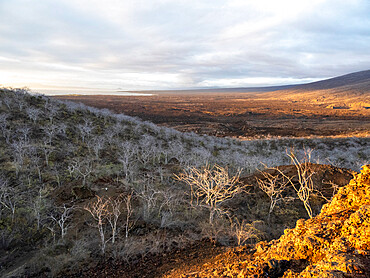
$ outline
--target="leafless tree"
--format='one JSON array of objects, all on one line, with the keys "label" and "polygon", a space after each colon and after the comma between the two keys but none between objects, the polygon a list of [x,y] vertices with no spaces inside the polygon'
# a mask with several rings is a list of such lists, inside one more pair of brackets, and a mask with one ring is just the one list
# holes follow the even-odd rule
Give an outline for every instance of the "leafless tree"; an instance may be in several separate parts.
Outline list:
[{"label": "leafless tree", "polygon": [[48,118],[49,118],[50,124],[53,124],[53,121],[55,117],[58,113],[59,111],[59,106],[53,103],[48,99],[47,100],[45,103],[45,113]]},{"label": "leafless tree", "polygon": [[[277,203],[285,200],[287,198],[282,195],[286,188],[289,183],[289,180],[287,179],[279,173],[275,174],[270,173],[266,166],[266,171],[260,171],[260,172],[263,177],[262,179],[258,178],[256,178],[257,180],[258,187],[270,198],[269,217],[270,220],[270,216],[274,209]],[[271,168],[270,170],[274,171],[276,169]]]},{"label": "leafless tree", "polygon": [[8,122],[7,120],[10,116],[10,114],[8,113],[1,113],[0,116],[0,128],[3,134],[4,134],[6,129],[7,129]]},{"label": "leafless tree", "polygon": [[122,196],[119,196],[115,198],[108,198],[107,200],[108,204],[107,211],[107,220],[109,223],[111,227],[112,233],[112,242],[114,245],[117,232],[117,223],[119,218],[123,211],[122,206],[123,200]]},{"label": "leafless tree", "polygon": [[34,146],[30,146],[32,147],[28,148],[28,155],[30,159],[30,163],[33,168],[36,168],[40,182],[42,182],[41,168],[43,163],[43,162],[40,156],[36,147]]},{"label": "leafless tree", "polygon": [[183,145],[180,141],[173,141],[169,143],[169,153],[170,159],[172,158],[176,158],[180,163],[183,167],[185,165],[185,161],[184,157],[185,152],[185,148]]},{"label": "leafless tree", "polygon": [[[162,192],[153,188],[153,185],[148,181],[147,180],[147,185],[142,187],[137,193],[137,195],[141,200],[143,204],[143,216],[144,220],[146,220],[151,219],[149,218],[153,216],[154,211],[160,207],[160,202],[162,194]],[[158,211],[158,214],[160,214],[160,211]]]},{"label": "leafless tree", "polygon": [[22,168],[24,164],[24,160],[27,152],[27,145],[25,141],[21,140],[14,140],[11,144],[11,145],[13,152],[14,162],[16,170],[16,174],[18,178],[18,176],[19,172]]},{"label": "leafless tree", "polygon": [[252,226],[254,225],[248,224],[244,219],[241,223],[238,219],[235,219],[231,224],[231,231],[232,235],[236,238],[237,245],[240,246],[244,244],[248,240],[252,238],[256,238],[257,236],[257,230]]},{"label": "leafless tree", "polygon": [[17,132],[18,133],[20,133],[22,140],[26,143],[24,144],[28,144],[29,140],[29,136],[31,132],[31,128],[30,127],[25,125],[25,126],[18,127]]},{"label": "leafless tree", "polygon": [[57,163],[54,163],[53,167],[51,169],[51,173],[52,171],[53,175],[55,178],[59,188],[60,186],[61,188],[62,183],[62,179],[61,178],[63,171],[63,169],[61,165]]},{"label": "leafless tree", "polygon": [[234,176],[230,178],[227,168],[224,168],[218,165],[214,165],[213,167],[206,166],[200,170],[196,168],[192,167],[185,171],[179,175],[175,175],[176,179],[184,182],[190,186],[192,201],[193,203],[195,197],[196,205],[208,208],[209,210],[209,223],[212,225],[215,213],[220,214],[226,212],[219,206],[226,201],[233,198],[238,193],[241,191],[241,187],[238,183],[239,179],[240,171]]},{"label": "leafless tree", "polygon": [[84,158],[86,159],[76,158],[74,159],[68,167],[71,174],[74,173],[78,176],[83,178],[83,185],[86,185],[86,181],[93,171],[93,161],[88,157]]},{"label": "leafless tree", "polygon": [[87,211],[88,211],[96,222],[96,226],[98,230],[100,238],[101,250],[102,254],[104,254],[105,253],[106,245],[109,239],[107,241],[106,239],[106,235],[105,224],[108,214],[108,208],[109,204],[107,200],[105,200],[98,196],[96,196],[96,200],[90,202],[83,208]]},{"label": "leafless tree", "polygon": [[55,149],[50,143],[50,138],[48,137],[43,137],[42,140],[43,144],[41,146],[42,150],[44,154],[45,160],[46,165],[49,166],[49,159],[51,155],[55,150]]},{"label": "leafless tree", "polygon": [[84,120],[84,124],[78,124],[77,127],[80,133],[80,135],[83,143],[84,141],[85,143],[85,139],[90,136],[91,136],[92,132],[94,128],[92,122],[90,120],[86,119]]},{"label": "leafless tree", "polygon": [[154,155],[156,151],[156,141],[154,137],[146,134],[139,140],[140,149],[137,155],[138,160],[146,167],[151,160],[153,160]]},{"label": "leafless tree", "polygon": [[87,141],[87,145],[89,150],[89,152],[93,151],[95,155],[96,159],[99,159],[100,153],[104,148],[106,143],[106,141],[105,137],[101,136],[96,136]]},{"label": "leafless tree", "polygon": [[49,217],[58,225],[61,233],[61,237],[63,240],[70,226],[70,220],[72,216],[75,207],[74,205],[69,207],[64,204],[63,205],[63,206],[57,208],[55,213]]},{"label": "leafless tree", "polygon": [[145,148],[141,148],[137,153],[137,158],[144,167],[146,167],[150,161],[151,159],[151,149]]},{"label": "leafless tree", "polygon": [[[314,186],[313,182],[312,177],[315,173],[312,169],[310,161],[311,157],[312,150],[305,150],[304,158],[301,160],[299,160],[293,151],[287,153],[292,162],[296,169],[297,175],[293,177],[289,177],[282,171],[277,168],[281,174],[288,180],[289,184],[293,187],[297,194],[298,198],[302,201],[307,212],[309,217],[312,218],[313,216],[311,206],[309,202],[310,196],[314,190]],[[296,176],[297,182],[292,181]]]},{"label": "leafless tree", "polygon": [[128,238],[129,232],[133,226],[135,222],[131,221],[131,217],[133,213],[132,202],[133,196],[133,192],[132,192],[126,196],[124,200],[126,212],[125,227],[125,237]]},{"label": "leafless tree", "polygon": [[[17,195],[15,192],[14,188],[12,188],[9,184],[8,180],[4,177],[0,176],[0,204],[11,211],[12,219],[12,223],[14,220],[17,203]],[[0,214],[1,216],[2,209],[0,210]]]},{"label": "leafless tree", "polygon": [[2,136],[5,138],[7,144],[10,144],[10,140],[11,138],[12,132],[10,128],[8,128],[8,119],[10,116],[10,114],[8,113],[1,113],[0,116],[0,127]]},{"label": "leafless tree", "polygon": [[35,219],[36,219],[37,229],[38,230],[40,229],[42,221],[43,221],[46,208],[46,199],[47,191],[44,187],[39,188],[39,189],[35,198],[32,202],[31,208],[32,208]]},{"label": "leafless tree", "polygon": [[131,171],[134,166],[133,158],[134,158],[137,152],[137,148],[134,144],[129,141],[125,141],[119,145],[118,160],[122,165],[124,174],[126,179],[130,179],[131,177],[132,171]]},{"label": "leafless tree", "polygon": [[52,142],[54,138],[58,133],[60,128],[59,127],[58,125],[54,124],[47,124],[49,125],[45,125],[43,128],[44,131],[46,136],[44,140],[43,140],[45,144],[49,145],[50,147],[52,144]]},{"label": "leafless tree", "polygon": [[26,110],[27,115],[35,124],[37,120],[38,120],[40,115],[41,115],[42,111],[40,109],[32,107],[28,107]]},{"label": "leafless tree", "polygon": [[4,97],[3,100],[3,102],[10,111],[12,107],[11,108],[12,103],[12,99],[9,97]]}]

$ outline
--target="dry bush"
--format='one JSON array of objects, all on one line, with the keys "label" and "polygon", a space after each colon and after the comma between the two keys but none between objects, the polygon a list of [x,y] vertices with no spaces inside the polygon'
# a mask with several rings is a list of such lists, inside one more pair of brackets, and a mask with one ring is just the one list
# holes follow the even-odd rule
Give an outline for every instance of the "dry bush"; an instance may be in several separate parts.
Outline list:
[{"label": "dry bush", "polygon": [[244,220],[240,222],[237,218],[236,220],[235,220],[231,223],[230,232],[231,236],[234,237],[238,246],[243,245],[249,240],[254,239],[258,239],[258,236],[257,236],[259,232],[253,225],[248,223]]},{"label": "dry bush", "polygon": [[289,185],[289,180],[287,179],[283,176],[278,174],[276,175],[270,173],[266,171],[260,171],[260,172],[263,177],[263,179],[255,178],[257,179],[257,183],[260,189],[267,194],[267,195],[270,199],[269,214],[269,218],[275,207],[279,202],[283,201],[288,198],[284,196],[283,197],[283,193],[287,187],[288,183]]},{"label": "dry bush", "polygon": [[240,171],[234,176],[230,177],[227,169],[217,165],[211,167],[208,165],[200,170],[194,167],[189,168],[179,175],[175,175],[176,179],[184,182],[190,186],[191,192],[191,202],[198,206],[207,208],[209,211],[209,223],[212,224],[214,219],[215,214],[221,215],[225,213],[225,210],[220,206],[226,201],[230,200],[237,194],[241,192],[241,187],[238,183],[239,179]]}]

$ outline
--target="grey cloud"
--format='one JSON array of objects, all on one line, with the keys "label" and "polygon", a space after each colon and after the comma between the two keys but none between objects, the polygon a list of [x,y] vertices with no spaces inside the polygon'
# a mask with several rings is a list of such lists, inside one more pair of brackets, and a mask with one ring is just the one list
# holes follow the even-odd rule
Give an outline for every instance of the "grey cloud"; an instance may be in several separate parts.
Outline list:
[{"label": "grey cloud", "polygon": [[[369,68],[370,58],[368,47],[370,43],[370,7],[368,1],[333,1],[315,2],[315,8],[286,15],[276,13],[273,6],[262,9],[252,1],[200,1],[193,3],[186,1],[138,1],[107,1],[104,7],[101,1],[46,1],[13,0],[0,2],[0,58],[19,59],[20,64],[0,59],[0,74],[7,71],[22,74],[37,79],[36,73],[42,75],[50,74],[50,79],[54,78],[55,85],[71,82],[70,86],[117,86],[129,89],[185,87],[196,87],[211,81],[224,80],[245,80],[249,78],[285,78],[289,79],[323,78]],[[161,75],[170,79],[154,81]],[[250,84],[242,83],[237,86],[247,86]],[[288,0],[280,5],[290,4]],[[284,7],[276,7],[283,12]]]}]

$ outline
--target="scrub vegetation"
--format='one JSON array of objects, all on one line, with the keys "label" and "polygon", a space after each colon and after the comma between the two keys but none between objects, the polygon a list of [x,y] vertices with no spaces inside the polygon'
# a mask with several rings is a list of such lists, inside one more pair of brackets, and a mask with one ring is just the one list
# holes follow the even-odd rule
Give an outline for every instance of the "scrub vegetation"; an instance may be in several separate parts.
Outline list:
[{"label": "scrub vegetation", "polygon": [[[102,262],[117,262],[127,266],[126,271],[109,269],[121,274],[116,277],[133,277],[130,266],[152,256],[183,250],[183,254],[195,244],[212,244],[216,246],[232,246],[250,244],[280,236],[286,228],[292,228],[297,220],[318,215],[323,204],[327,203],[341,186],[345,185],[362,165],[370,163],[370,138],[337,138],[265,139],[244,141],[181,132],[132,117],[71,102],[53,99],[42,95],[32,94],[26,89],[1,88],[0,96],[0,275],[4,277],[66,277],[76,275],[86,275]],[[144,273],[151,271],[150,266],[140,277],[154,277]]]}]

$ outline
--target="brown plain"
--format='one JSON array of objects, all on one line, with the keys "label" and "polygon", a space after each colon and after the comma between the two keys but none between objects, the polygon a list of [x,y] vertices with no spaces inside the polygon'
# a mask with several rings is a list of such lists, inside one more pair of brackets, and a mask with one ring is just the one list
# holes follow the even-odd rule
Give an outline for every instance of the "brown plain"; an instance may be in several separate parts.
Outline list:
[{"label": "brown plain", "polygon": [[370,134],[370,70],[331,79],[298,86],[270,88],[241,89],[171,91],[150,91],[154,95],[148,96],[87,95],[70,95],[60,96],[56,98],[81,102],[87,105],[99,108],[106,108],[115,112],[135,116],[162,126],[172,127],[180,131],[192,132],[223,137],[226,136],[244,138],[289,137],[332,136],[366,136]]}]

